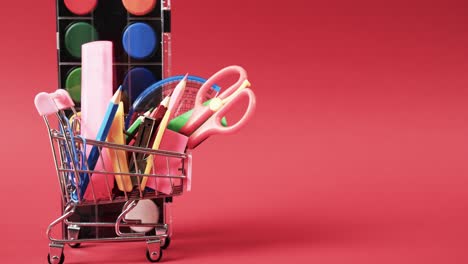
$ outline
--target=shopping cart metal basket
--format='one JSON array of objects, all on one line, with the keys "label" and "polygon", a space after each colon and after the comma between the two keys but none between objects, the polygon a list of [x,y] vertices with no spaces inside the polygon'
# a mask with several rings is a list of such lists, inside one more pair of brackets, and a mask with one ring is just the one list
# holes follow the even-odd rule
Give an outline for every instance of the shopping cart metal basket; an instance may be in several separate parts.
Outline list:
[{"label": "shopping cart metal basket", "polygon": [[[46,232],[50,242],[49,249],[48,261],[55,264],[64,263],[64,245],[68,244],[72,247],[76,247],[83,243],[92,243],[134,241],[146,241],[147,247],[146,257],[151,262],[158,262],[162,256],[162,250],[168,246],[172,235],[170,205],[173,196],[182,195],[187,179],[186,173],[191,169],[191,153],[181,153],[166,151],[159,151],[151,149],[110,143],[84,138],[79,135],[80,119],[67,119],[72,114],[76,114],[73,102],[65,90],[60,89],[53,93],[41,93],[36,96],[35,102],[37,110],[43,118],[47,128],[59,184],[62,201],[62,215],[51,223]],[[87,165],[86,150],[94,146],[98,148],[101,161],[103,153],[118,152],[124,153],[133,167],[131,172],[118,172],[103,163],[102,170],[90,170]],[[122,191],[106,182],[106,196],[97,198],[95,194],[94,183],[96,175],[106,175],[112,177],[131,177],[133,181],[138,183],[132,191]],[[130,219],[126,216],[144,199],[150,199],[156,201],[163,216],[157,223],[144,223],[139,219]],[[91,206],[109,206],[122,204],[122,209],[120,214],[108,221],[109,217],[95,217],[86,221],[76,217],[79,211]],[[144,177],[166,179],[170,184],[172,192],[164,193],[147,188],[142,190],[139,186]],[[166,168],[161,168],[149,174],[144,174],[136,156],[143,156],[147,158],[165,159]],[[100,229],[113,229],[113,236],[102,237],[98,234]],[[81,236],[80,232],[86,229],[93,229],[97,230],[93,236]],[[61,239],[54,237],[52,232],[61,226],[63,230]],[[83,194],[90,191],[92,199],[85,199]],[[133,230],[143,227],[151,231],[139,232]],[[83,181],[89,181],[86,189]],[[177,168],[173,169],[174,164],[178,164]],[[54,123],[51,118],[57,119]]]}]

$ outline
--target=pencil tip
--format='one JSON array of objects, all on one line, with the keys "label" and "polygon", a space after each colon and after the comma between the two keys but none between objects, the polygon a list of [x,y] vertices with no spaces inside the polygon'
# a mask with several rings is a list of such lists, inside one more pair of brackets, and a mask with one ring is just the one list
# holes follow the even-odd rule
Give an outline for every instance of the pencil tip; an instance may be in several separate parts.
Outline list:
[{"label": "pencil tip", "polygon": [[117,104],[118,103],[121,101],[122,87],[123,86],[119,86],[119,87],[116,92],[115,92],[113,97],[112,100],[113,102]]},{"label": "pencil tip", "polygon": [[179,83],[178,86],[183,86],[182,90],[183,89],[184,89],[186,85],[188,77],[188,72]]},{"label": "pencil tip", "polygon": [[161,105],[167,108],[170,100],[170,96],[166,96],[160,104]]}]

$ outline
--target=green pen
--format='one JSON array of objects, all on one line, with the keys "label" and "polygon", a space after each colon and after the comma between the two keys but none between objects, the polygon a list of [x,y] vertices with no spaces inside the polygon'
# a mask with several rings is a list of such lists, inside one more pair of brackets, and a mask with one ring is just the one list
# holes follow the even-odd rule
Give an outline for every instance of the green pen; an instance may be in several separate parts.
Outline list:
[{"label": "green pen", "polygon": [[143,123],[145,116],[149,116],[151,112],[151,110],[150,110],[146,112],[145,111],[144,115],[138,117],[132,124],[125,133],[126,135],[126,144],[129,144],[130,142],[134,137],[138,131],[139,128],[142,123]]},{"label": "green pen", "polygon": [[[179,132],[181,128],[185,125],[190,118],[193,112],[193,110],[190,110],[176,117],[170,121],[167,128],[173,131],[178,132]],[[225,117],[223,117],[221,121],[221,125],[225,127],[227,126],[227,121]],[[204,103],[202,104],[206,106],[207,106],[211,100],[209,100]]]}]

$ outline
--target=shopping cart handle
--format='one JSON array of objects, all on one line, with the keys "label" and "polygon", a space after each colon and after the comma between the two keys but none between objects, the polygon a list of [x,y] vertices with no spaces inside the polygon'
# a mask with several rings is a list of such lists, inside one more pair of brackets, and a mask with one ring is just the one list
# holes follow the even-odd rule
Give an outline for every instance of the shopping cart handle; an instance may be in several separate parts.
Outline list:
[{"label": "shopping cart handle", "polygon": [[52,93],[48,93],[42,92],[36,95],[35,102],[36,107],[40,115],[43,116],[52,114],[56,113],[60,110],[70,109],[70,108],[74,107],[74,103],[72,99],[67,91],[63,89],[59,89]]},{"label": "shopping cart handle", "polygon": [[34,101],[36,108],[38,112],[41,116],[45,116],[57,113],[59,110],[57,106],[52,98],[48,93],[42,92],[38,94],[37,94]]},{"label": "shopping cart handle", "polygon": [[63,89],[59,89],[49,95],[53,98],[53,99],[59,110],[62,110],[69,109],[75,106],[75,105],[71,97],[67,91]]}]

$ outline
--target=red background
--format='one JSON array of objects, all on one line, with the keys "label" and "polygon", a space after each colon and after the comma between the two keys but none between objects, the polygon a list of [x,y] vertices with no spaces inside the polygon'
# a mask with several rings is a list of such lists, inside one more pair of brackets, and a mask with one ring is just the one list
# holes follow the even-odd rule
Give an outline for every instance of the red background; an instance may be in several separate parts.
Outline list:
[{"label": "red background", "polygon": [[[236,63],[247,68],[258,102],[257,112],[252,122],[236,135],[210,138],[194,152],[194,190],[175,200],[175,234],[173,243],[162,260],[170,263],[467,263],[468,211],[468,169],[466,161],[468,153],[468,33],[468,5],[466,1],[395,1],[345,0],[317,1],[298,0],[284,1],[191,1],[173,0],[174,72],[208,76],[224,66]],[[44,125],[33,106],[33,98],[39,91],[53,91],[56,87],[55,18],[54,1],[9,1],[2,3],[0,57],[2,143],[0,148],[2,169],[0,198],[1,258],[3,263],[45,263],[48,243],[44,233],[47,225],[59,215],[58,187]],[[92,245],[76,250],[65,248],[66,263],[146,263],[143,242],[113,245]]]}]

